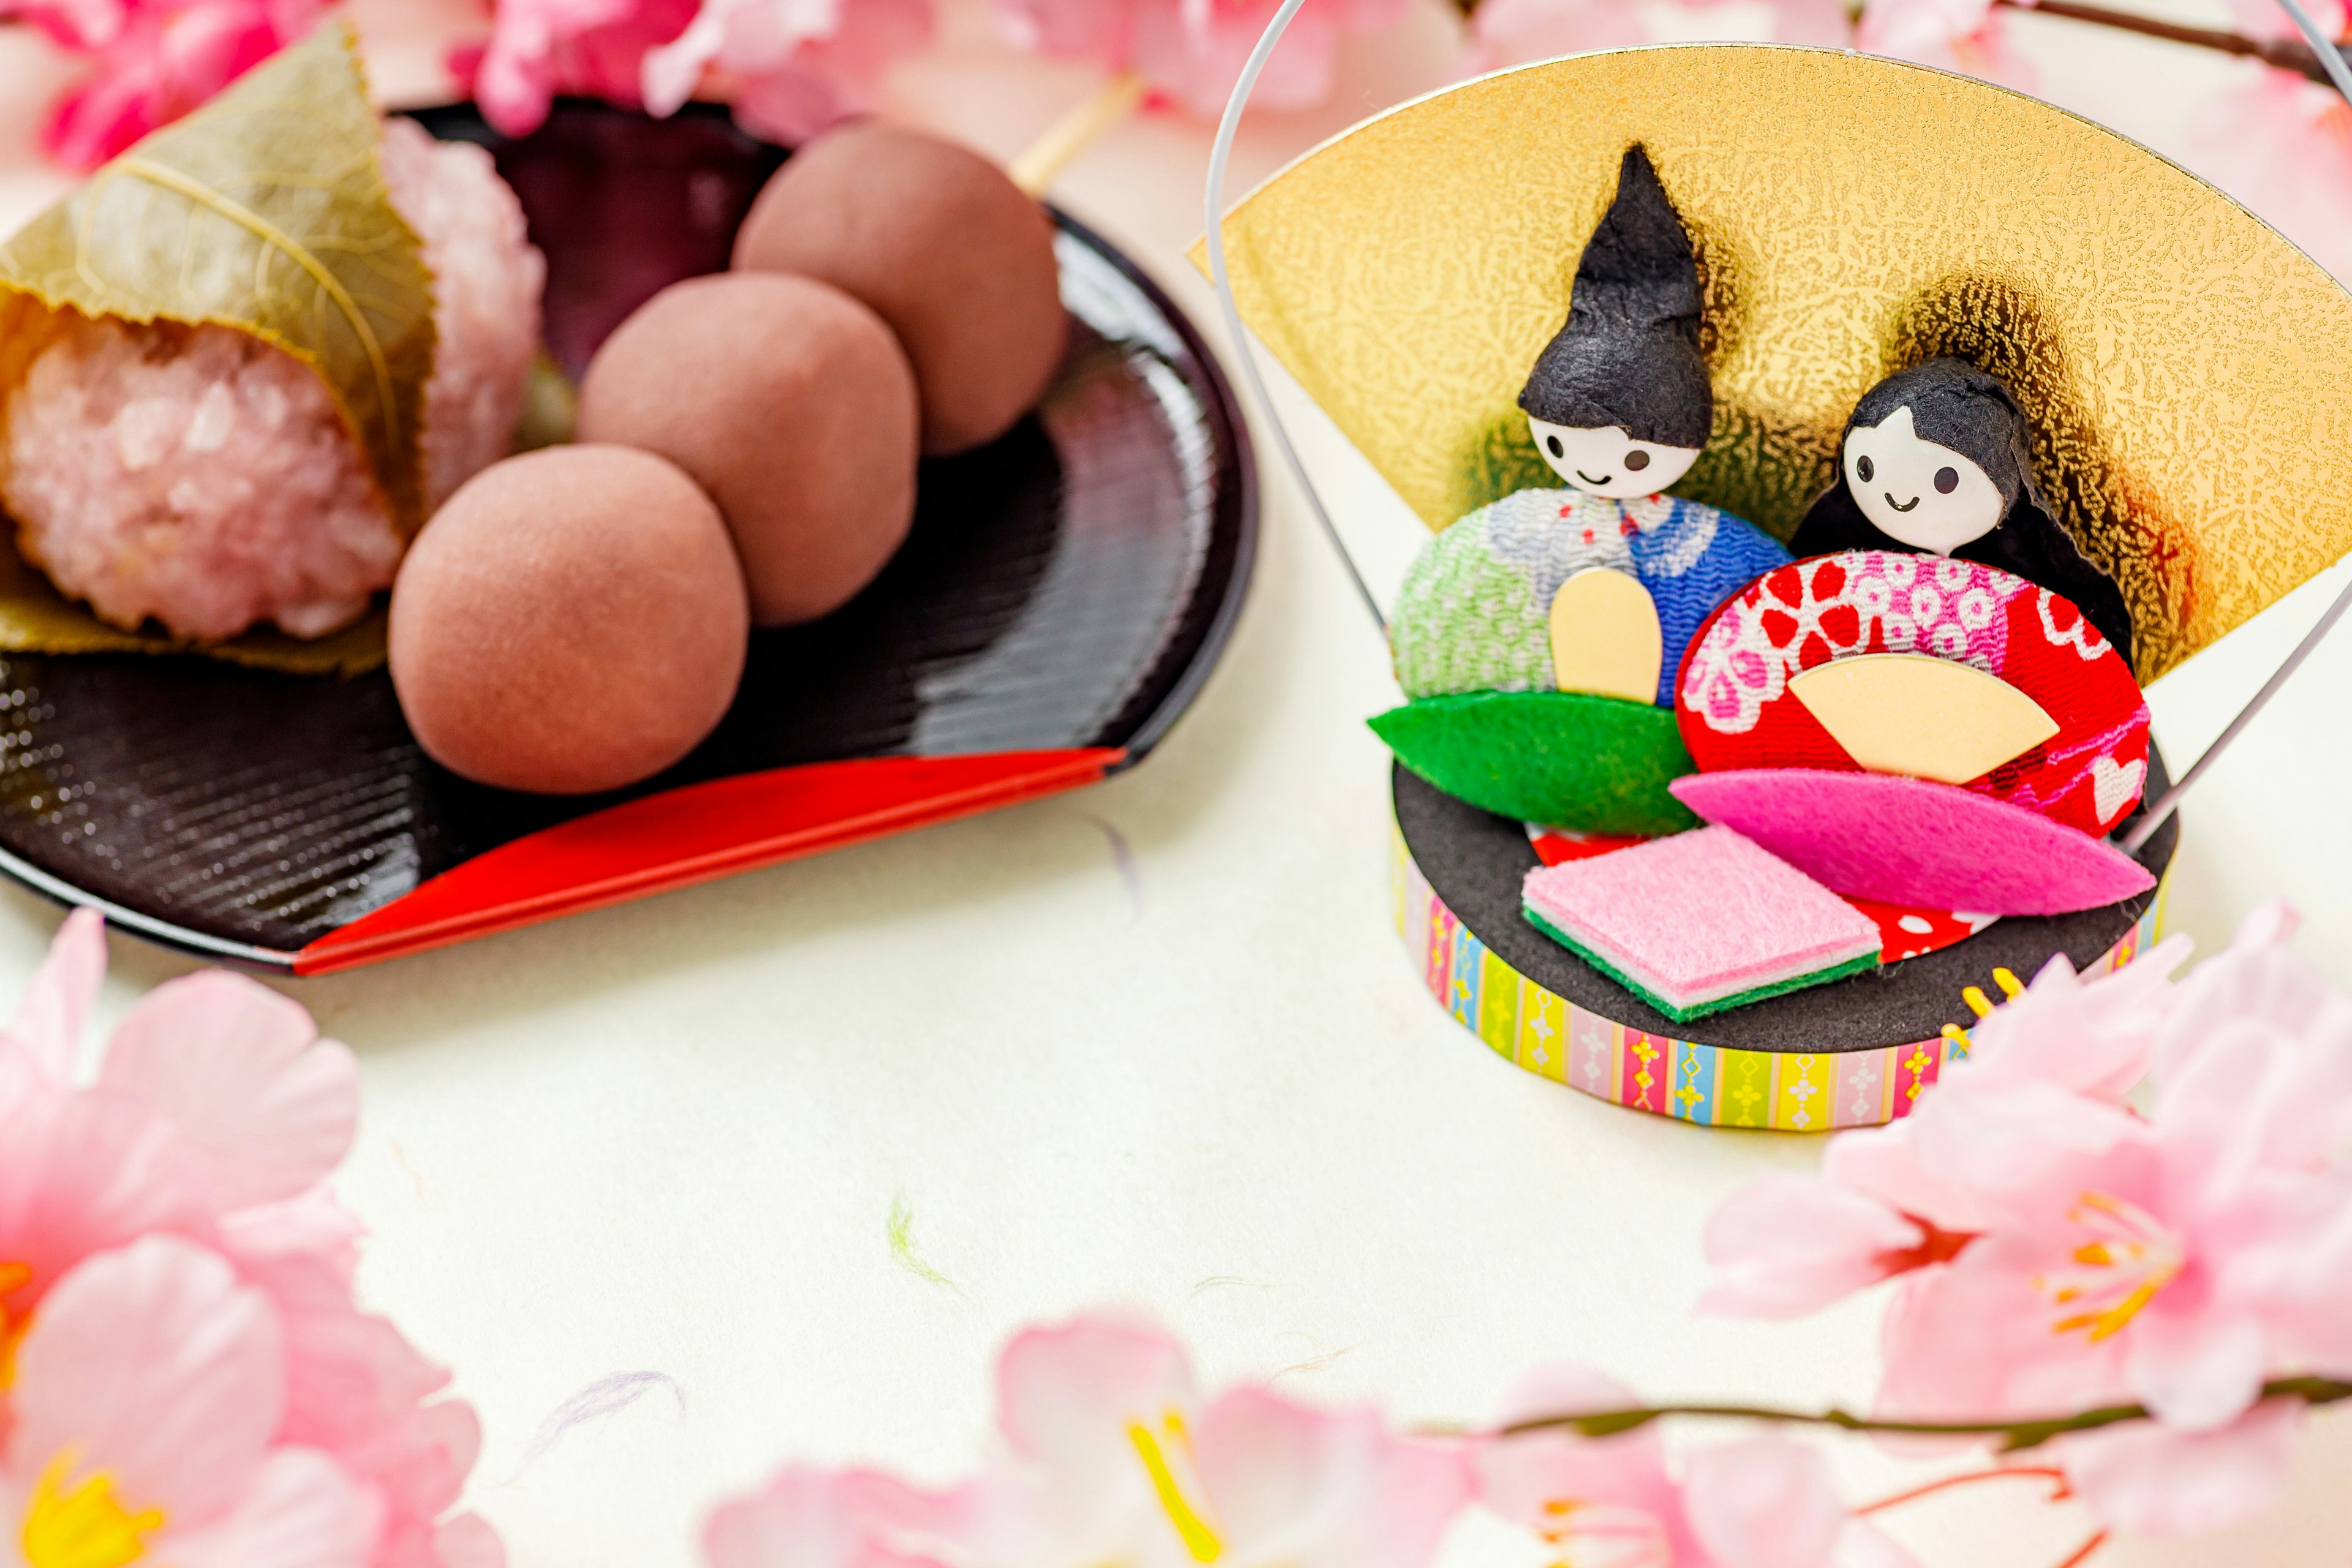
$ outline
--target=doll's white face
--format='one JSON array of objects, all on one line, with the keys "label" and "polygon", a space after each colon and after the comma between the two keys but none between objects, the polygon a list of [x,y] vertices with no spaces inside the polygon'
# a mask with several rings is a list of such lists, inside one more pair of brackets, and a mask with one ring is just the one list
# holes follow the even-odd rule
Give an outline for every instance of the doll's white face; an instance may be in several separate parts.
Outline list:
[{"label": "doll's white face", "polygon": [[1875,427],[1856,426],[1847,437],[1842,458],[1847,487],[1866,518],[1883,533],[1916,548],[1945,554],[1990,531],[2002,520],[2003,501],[1998,487],[1986,472],[1961,453],[1917,437],[1910,407],[1900,406]]},{"label": "doll's white face", "polygon": [[1548,465],[1570,486],[1599,497],[1633,499],[1662,492],[1683,477],[1699,457],[1699,448],[1672,447],[1633,440],[1623,426],[1579,427],[1552,424],[1529,416],[1528,425],[1536,445]]}]

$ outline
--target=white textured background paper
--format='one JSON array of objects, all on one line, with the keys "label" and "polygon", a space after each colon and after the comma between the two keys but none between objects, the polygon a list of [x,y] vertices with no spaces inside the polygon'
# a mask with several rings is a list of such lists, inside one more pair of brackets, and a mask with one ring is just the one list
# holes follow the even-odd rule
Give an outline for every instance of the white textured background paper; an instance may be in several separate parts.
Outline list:
[{"label": "white textured background paper", "polygon": [[[1409,1418],[1476,1419],[1523,1369],[1548,1359],[1593,1362],[1653,1394],[1859,1401],[1873,1385],[1875,1301],[1777,1327],[1697,1318],[1700,1225],[1711,1205],[1759,1170],[1810,1168],[1818,1140],[1702,1131],[1601,1104],[1506,1065],[1427,997],[1390,923],[1385,752],[1361,721],[1394,700],[1384,650],[1272,461],[1259,574],[1230,650],[1195,710],[1139,771],[1087,792],[289,990],[361,1054],[366,1120],[341,1188],[372,1229],[363,1294],[457,1375],[489,1432],[470,1498],[503,1531],[518,1568],[683,1568],[706,1504],[786,1459],[877,1460],[942,1479],[971,1462],[985,1435],[994,1349],[1014,1327],[1105,1301],[1150,1308],[1194,1344],[1209,1378],[1261,1374],[1319,1399],[1380,1398]],[[2343,803],[2352,631],[2312,665],[2189,806],[2171,913],[2210,947],[2263,895],[2286,892],[2307,911],[2303,947],[2352,984],[2352,832]],[[1152,116],[1119,127],[1067,173],[1055,198],[1129,250],[1206,327],[1214,312],[1181,253],[1198,232],[1205,128]],[[944,47],[897,79],[896,109],[1010,156],[1094,79],[1009,55],[970,7],[950,7]],[[2165,151],[2228,64],[2031,16],[2015,25],[2067,101]],[[2261,1527],[2204,1542],[2114,1549],[2112,1563],[2340,1565],[2352,1554],[2352,1421],[2325,1417],[2303,1448],[2291,1507]],[[1352,45],[1328,110],[1253,124],[1236,158],[1235,195],[1315,140],[1434,80],[1445,21],[1433,5],[1396,35]],[[2167,679],[2152,694],[2159,739],[2178,767],[2193,757],[2334,594],[2332,573]],[[1900,1511],[1891,1524],[1930,1564],[2043,1568],[2088,1530],[2016,1482]],[[1286,403],[1346,523],[1392,579],[1419,537],[1366,467],[1293,398]],[[362,7],[387,91],[431,94],[435,33],[465,5],[382,0]],[[0,893],[0,990],[13,993],[55,929],[57,910],[13,889]],[[0,61],[0,135],[19,145],[55,72],[19,37]],[[185,963],[118,937],[109,1013]],[[1448,1566],[1526,1562],[1521,1546],[1471,1524],[1449,1546]],[[1859,1489],[1906,1475],[1862,1443],[1835,1450]],[[11,220],[44,196],[49,175],[0,169]],[[894,1210],[912,1249],[934,1281],[893,1252]]]}]

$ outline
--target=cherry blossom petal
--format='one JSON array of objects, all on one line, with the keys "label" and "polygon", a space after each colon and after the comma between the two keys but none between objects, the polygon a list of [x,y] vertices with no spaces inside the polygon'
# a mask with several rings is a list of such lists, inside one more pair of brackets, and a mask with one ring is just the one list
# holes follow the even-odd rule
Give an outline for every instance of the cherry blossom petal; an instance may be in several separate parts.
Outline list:
[{"label": "cherry blossom petal", "polygon": [[2251,1316],[2202,1311],[2177,1312],[2163,1310],[2161,1300],[2134,1319],[2126,1373],[2135,1394],[2167,1425],[2189,1433],[2222,1428],[2240,1417],[2258,1400],[2269,1347],[2263,1325]]},{"label": "cherry blossom petal", "polygon": [[501,1541],[485,1520],[473,1513],[461,1513],[441,1523],[435,1532],[431,1550],[439,1568],[506,1568],[507,1555]]},{"label": "cherry blossom petal", "polygon": [[293,1196],[327,1176],[348,1152],[357,1126],[359,1094],[355,1060],[341,1043],[320,1040],[306,1009],[252,980],[219,971],[204,971],[158,986],[133,1006],[114,1036],[101,1071],[100,1084],[149,1101],[167,1119],[192,1152],[215,1205],[223,1210]]},{"label": "cherry blossom petal", "polygon": [[1252,1386],[1226,1392],[1200,1414],[1194,1426],[1197,1472],[1226,1551],[1240,1560],[1304,1568],[1423,1568],[1467,1498],[1468,1479],[1459,1448],[1392,1437],[1372,1412],[1326,1413]]},{"label": "cherry blossom petal", "polygon": [[107,950],[102,920],[95,909],[80,908],[68,914],[21,996],[15,1015],[0,1037],[0,1047],[23,1051],[53,1081],[65,1084],[73,1079],[86,1020],[101,987],[107,965]]},{"label": "cherry blossom petal", "polygon": [[1096,1491],[1113,1475],[1124,1475],[1133,1467],[1133,1451],[1124,1440],[1131,1425],[1155,1424],[1167,1410],[1191,1410],[1195,1399],[1192,1373],[1181,1345],[1146,1321],[1103,1314],[1078,1318],[1057,1327],[1030,1330],[1016,1336],[1003,1351],[998,1372],[998,1419],[1001,1431],[1014,1452],[1066,1479],[1073,1491]]},{"label": "cherry blossom petal", "polygon": [[147,1106],[108,1091],[37,1096],[10,1110],[6,1137],[0,1139],[0,1259],[30,1268],[36,1289],[44,1289],[92,1251],[125,1244],[152,1230],[204,1228],[181,1163],[183,1154],[167,1124]]},{"label": "cherry blossom petal", "polygon": [[[1540,1529],[1559,1523],[1560,1503],[1612,1508],[1654,1521],[1659,1539],[1664,1542],[1668,1521],[1680,1519],[1676,1489],[1666,1469],[1664,1444],[1653,1425],[1604,1438],[1585,1438],[1566,1428],[1552,1428],[1485,1438],[1474,1446],[1470,1463],[1476,1497],[1489,1510],[1528,1529]],[[1551,1415],[1593,1414],[1640,1407],[1641,1400],[1629,1389],[1587,1368],[1549,1368],[1532,1374],[1513,1391],[1498,1426]]]},{"label": "cherry blossom petal", "polygon": [[888,1475],[868,1470],[827,1471],[796,1465],[779,1473],[757,1492],[728,1500],[714,1510],[704,1530],[705,1557],[710,1568],[948,1568],[959,1559],[952,1542],[971,1511],[971,1493],[935,1493],[914,1488]]},{"label": "cherry blossom petal", "polygon": [[280,1420],[284,1403],[281,1335],[263,1295],[238,1282],[226,1260],[176,1237],[152,1236],[80,1264],[52,1289],[18,1348],[7,1468],[17,1476],[37,1475],[60,1456],[69,1456],[75,1477],[104,1471],[128,1508],[160,1508],[177,1529],[210,1522],[235,1508],[252,1484]]},{"label": "cherry blossom petal", "polygon": [[326,1455],[313,1448],[288,1447],[275,1450],[262,1462],[251,1488],[229,1514],[195,1531],[172,1533],[168,1554],[172,1568],[365,1568],[377,1532],[379,1507]]},{"label": "cherry blossom petal", "polygon": [[1834,1485],[1827,1461],[1819,1450],[1784,1437],[1768,1436],[1696,1449],[1687,1457],[1683,1503],[1693,1535],[1721,1568],[1826,1568],[1844,1530],[1848,1515]]},{"label": "cherry blossom petal", "polygon": [[1765,1319],[1785,1319],[1806,1315],[1889,1277],[1899,1255],[1919,1247],[1927,1236],[1921,1226],[1862,1192],[1816,1177],[1771,1172],[1755,1179],[1714,1211],[1704,1230],[1703,1246],[1715,1278],[1700,1302],[1700,1310]]},{"label": "cherry blossom petal", "polygon": [[2284,1491],[2293,1446],[2304,1416],[2300,1402],[2276,1400],[2263,1403],[2221,1431],[2186,1434],[2155,1422],[2129,1423],[2059,1438],[2050,1447],[2074,1490],[2105,1527],[2137,1536],[2200,1534],[2247,1521],[2273,1507]]}]

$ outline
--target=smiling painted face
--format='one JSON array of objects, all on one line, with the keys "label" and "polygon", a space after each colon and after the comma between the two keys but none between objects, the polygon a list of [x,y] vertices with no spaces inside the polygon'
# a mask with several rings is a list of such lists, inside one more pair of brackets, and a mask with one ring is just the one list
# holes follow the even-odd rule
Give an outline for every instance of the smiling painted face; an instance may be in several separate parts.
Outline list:
[{"label": "smiling painted face", "polygon": [[2000,489],[1980,466],[1959,452],[1921,437],[1916,433],[1911,407],[1898,406],[1875,427],[1857,426],[1847,434],[1843,454],[1843,470],[1849,491],[1868,521],[1885,534],[1920,550],[1947,554],[1998,527],[2006,509]]},{"label": "smiling painted face", "polygon": [[1549,466],[1570,486],[1597,496],[1623,500],[1660,493],[1685,476],[1699,456],[1699,448],[1674,447],[1632,439],[1625,426],[1580,427],[1553,424],[1529,416],[1528,424],[1535,444]]}]

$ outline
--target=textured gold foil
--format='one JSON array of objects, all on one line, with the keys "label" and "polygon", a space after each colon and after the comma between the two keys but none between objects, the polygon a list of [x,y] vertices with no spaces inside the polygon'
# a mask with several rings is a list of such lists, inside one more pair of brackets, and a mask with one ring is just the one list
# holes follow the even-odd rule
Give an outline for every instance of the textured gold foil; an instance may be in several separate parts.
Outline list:
[{"label": "textured gold foil", "polygon": [[1536,353],[1563,321],[1578,256],[1610,197],[1623,147],[1642,141],[1700,249],[1717,405],[1712,443],[1679,492],[1723,506],[1785,537],[1832,476],[1832,443],[1854,401],[1884,374],[1934,353],[1958,354],[2004,378],[2035,424],[2035,469],[2062,521],[2119,583],[2138,626],[2137,668],[2152,680],[2352,549],[2352,297],[2280,235],[2214,189],[2126,139],[2047,105],[1967,78],[1845,52],[1755,45],[1689,45],[1592,54],[1488,76],[1390,111],[1308,153],[1233,208],[1223,226],[1236,296],[1245,321],[1433,528],[1525,483],[1556,483],[1533,452],[1514,401]]}]

